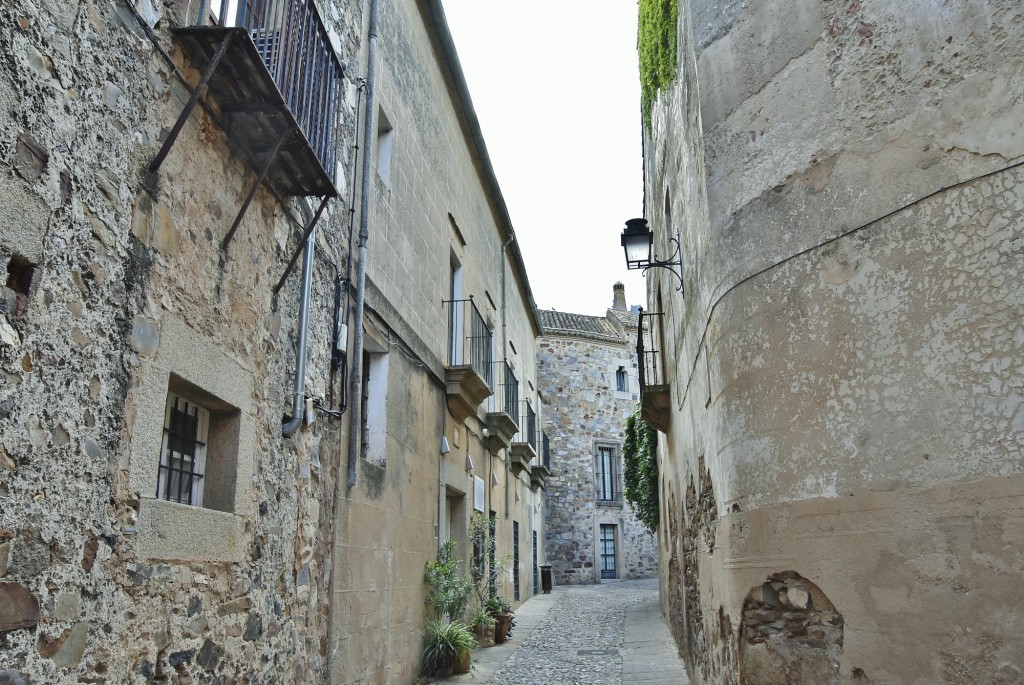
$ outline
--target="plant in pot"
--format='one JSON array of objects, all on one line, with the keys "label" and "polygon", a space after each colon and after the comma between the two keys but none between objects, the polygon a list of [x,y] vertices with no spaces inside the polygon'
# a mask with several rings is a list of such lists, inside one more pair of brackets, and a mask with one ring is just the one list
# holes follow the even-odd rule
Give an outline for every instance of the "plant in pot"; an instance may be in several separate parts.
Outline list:
[{"label": "plant in pot", "polygon": [[481,606],[471,613],[469,620],[469,625],[473,632],[478,646],[483,647],[489,647],[494,645],[495,626],[496,621],[491,615],[485,607]]},{"label": "plant in pot", "polygon": [[511,630],[514,620],[514,616],[510,605],[505,599],[498,596],[492,596],[485,604],[485,608],[495,621],[494,636],[494,640],[496,644],[504,643],[511,635]]},{"label": "plant in pot", "polygon": [[425,562],[424,581],[430,588],[425,598],[425,603],[435,616],[427,623],[423,657],[423,672],[428,675],[446,675],[468,672],[470,667],[470,655],[475,643],[474,635],[460,620],[464,615],[473,591],[472,580],[459,575],[459,561],[454,556],[455,540],[448,540],[440,547],[436,560]]},{"label": "plant in pot", "polygon": [[475,643],[474,636],[465,625],[457,621],[447,623],[439,619],[432,619],[427,622],[423,653],[423,671],[425,675],[450,675],[454,673],[467,673],[470,668],[470,655]]}]

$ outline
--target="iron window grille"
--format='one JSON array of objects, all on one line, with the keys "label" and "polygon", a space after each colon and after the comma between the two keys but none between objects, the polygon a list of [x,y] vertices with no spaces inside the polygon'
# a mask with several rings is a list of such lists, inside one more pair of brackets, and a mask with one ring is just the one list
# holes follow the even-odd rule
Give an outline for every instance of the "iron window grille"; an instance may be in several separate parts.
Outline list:
[{"label": "iron window grille", "polygon": [[538,555],[538,539],[537,532],[533,530],[532,535],[533,567],[533,594],[535,595],[539,594],[539,578]]},{"label": "iron window grille", "polygon": [[616,569],[615,524],[600,524],[600,570],[602,579],[615,579],[617,576]]},{"label": "iron window grille", "polygon": [[207,409],[176,394],[169,393],[166,405],[160,460],[158,470],[157,498],[188,505],[202,507],[210,413]]},{"label": "iron window grille", "polygon": [[520,601],[520,568],[519,521],[513,521],[513,571],[514,597],[515,601]]},{"label": "iron window grille", "polygon": [[595,476],[597,501],[604,503],[622,503],[620,460],[617,449],[610,445],[598,445],[595,460]]}]

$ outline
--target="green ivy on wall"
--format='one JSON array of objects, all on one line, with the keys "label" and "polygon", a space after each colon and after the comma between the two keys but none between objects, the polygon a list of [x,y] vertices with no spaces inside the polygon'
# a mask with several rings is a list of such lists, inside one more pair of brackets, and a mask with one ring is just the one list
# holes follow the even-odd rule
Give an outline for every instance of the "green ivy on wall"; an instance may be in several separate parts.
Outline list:
[{"label": "green ivy on wall", "polygon": [[657,445],[657,434],[640,415],[640,407],[638,404],[633,413],[627,418],[623,448],[624,468],[623,466],[624,494],[626,499],[633,507],[638,519],[653,533],[657,530],[659,521],[659,475],[656,451]]},{"label": "green ivy on wall", "polygon": [[639,11],[637,44],[641,87],[641,102],[644,125],[649,128],[651,107],[659,91],[675,80],[677,73],[677,40],[678,0],[638,0]]}]

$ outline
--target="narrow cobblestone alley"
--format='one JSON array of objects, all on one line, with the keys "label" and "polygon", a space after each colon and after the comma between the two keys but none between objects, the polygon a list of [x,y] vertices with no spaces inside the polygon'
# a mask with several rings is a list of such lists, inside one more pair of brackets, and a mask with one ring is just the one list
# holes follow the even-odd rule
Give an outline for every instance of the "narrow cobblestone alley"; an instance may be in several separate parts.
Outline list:
[{"label": "narrow cobblestone alley", "polygon": [[685,670],[659,608],[657,580],[606,582],[596,586],[556,587],[551,595],[537,595],[516,611],[517,624],[511,640],[505,644],[474,651],[474,667],[471,673],[448,681],[463,684],[514,685],[619,685],[626,682],[638,685],[689,685]]}]

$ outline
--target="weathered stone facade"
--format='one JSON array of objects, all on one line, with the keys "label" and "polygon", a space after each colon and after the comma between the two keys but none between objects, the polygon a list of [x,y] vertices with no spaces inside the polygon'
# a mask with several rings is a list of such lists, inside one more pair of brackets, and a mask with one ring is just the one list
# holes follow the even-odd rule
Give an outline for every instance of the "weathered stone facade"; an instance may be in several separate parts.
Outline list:
[{"label": "weathered stone facade", "polygon": [[682,244],[685,294],[665,271],[649,272],[648,304],[665,313],[662,334],[671,395],[671,418],[660,444],[662,527],[659,537],[663,605],[696,683],[985,683],[1021,681],[1024,644],[1014,607],[1024,605],[1017,577],[1024,559],[1019,521],[1024,513],[1024,367],[1022,350],[1024,197],[1023,141],[1024,8],[1014,0],[919,2],[792,0],[783,3],[680,1],[678,78],[655,102],[646,144],[648,214],[660,253],[677,234]]},{"label": "weathered stone facade", "polygon": [[[628,502],[621,498],[621,453],[625,421],[637,403],[636,336],[637,314],[612,309],[603,317],[540,311],[545,333],[539,340],[538,371],[541,390],[547,403],[544,426],[550,445],[551,474],[548,489],[546,555],[556,584],[587,584],[601,581],[600,533],[602,524],[614,526],[615,578],[643,578],[657,575],[657,549],[655,537],[637,520]],[[600,501],[595,470],[599,446],[604,446],[612,448],[616,466],[615,481],[609,501]],[[617,391],[616,374],[622,369],[625,376],[625,391]]]},{"label": "weathered stone facade", "polygon": [[[530,534],[543,531],[542,492],[508,475],[504,451],[493,455],[481,448],[486,405],[459,422],[445,408],[446,320],[441,301],[448,296],[450,255],[459,251],[466,269],[466,294],[494,300],[487,315],[516,346],[524,393],[539,407],[533,349],[539,325],[518,251],[501,249],[512,233],[492,174],[480,164],[472,127],[460,117],[472,105],[447,87],[459,70],[454,55],[434,47],[449,40],[438,3],[381,0],[379,97],[398,133],[390,187],[372,186],[366,333],[370,356],[388,357],[387,373],[372,398],[387,417],[373,437],[377,460],[359,459],[354,486],[346,486],[349,433],[361,430],[361,415],[350,411],[337,420],[321,408],[338,409],[351,380],[331,368],[336,275],[348,276],[350,193],[359,171],[349,151],[360,115],[359,75],[366,74],[364,4],[337,0],[317,5],[336,55],[350,64],[339,115],[338,191],[318,225],[312,281],[305,397],[319,403],[292,437],[282,436],[282,418],[291,419],[298,333],[300,267],[274,292],[316,204],[259,189],[227,249],[221,243],[258,171],[229,145],[216,107],[195,109],[155,176],[147,170],[200,75],[169,30],[192,22],[199,5],[185,2],[43,2],[5,4],[0,44],[0,261],[5,275],[0,300],[0,680],[17,683],[278,682],[412,683],[418,673],[424,611],[423,566],[450,532],[467,526],[474,481],[465,458],[472,456],[477,475],[494,476],[485,502],[499,514],[499,554],[512,549],[513,522],[520,523],[522,600],[530,596]],[[203,507],[156,498],[170,394],[207,408],[207,461]],[[459,245],[450,215],[458,217],[470,243]],[[454,518],[443,504],[470,497]],[[453,447],[446,457],[439,452],[445,434]],[[351,286],[342,303],[350,311],[354,300]]]}]

